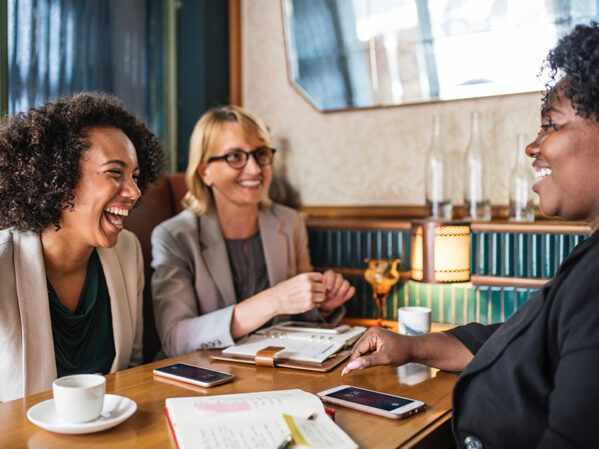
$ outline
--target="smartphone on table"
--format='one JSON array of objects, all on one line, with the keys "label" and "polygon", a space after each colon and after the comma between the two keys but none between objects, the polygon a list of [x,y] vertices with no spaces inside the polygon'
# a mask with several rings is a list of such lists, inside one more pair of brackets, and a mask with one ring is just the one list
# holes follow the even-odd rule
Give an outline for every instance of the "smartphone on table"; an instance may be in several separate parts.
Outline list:
[{"label": "smartphone on table", "polygon": [[153,372],[156,375],[204,387],[211,387],[231,381],[234,377],[232,374],[213,370],[186,364],[179,363],[170,365],[154,369]]},{"label": "smartphone on table", "polygon": [[352,386],[346,385],[342,385],[317,393],[322,401],[382,416],[393,419],[401,419],[417,413],[424,410],[426,406],[424,402]]},{"label": "smartphone on table", "polygon": [[276,329],[290,331],[319,332],[335,334],[342,333],[348,330],[350,326],[342,324],[335,324],[320,322],[285,321],[274,326]]}]

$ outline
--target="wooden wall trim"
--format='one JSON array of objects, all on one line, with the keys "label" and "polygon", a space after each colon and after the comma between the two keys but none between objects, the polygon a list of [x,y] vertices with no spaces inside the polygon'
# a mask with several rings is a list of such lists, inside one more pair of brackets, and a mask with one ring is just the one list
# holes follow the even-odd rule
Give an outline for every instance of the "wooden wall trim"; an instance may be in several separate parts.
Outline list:
[{"label": "wooden wall trim", "polygon": [[228,0],[228,18],[229,58],[229,103],[242,106],[242,52],[241,29],[241,9],[240,0]]},{"label": "wooden wall trim", "polygon": [[489,232],[525,232],[532,233],[536,232],[549,233],[590,233],[590,228],[587,223],[579,222],[553,221],[543,221],[528,223],[520,223],[504,221],[482,222],[476,222],[471,224],[472,231]]},{"label": "wooden wall trim", "polygon": [[[539,288],[546,284],[551,279],[541,278],[529,278],[502,276],[480,275],[472,275],[470,282],[474,285],[482,285],[505,286],[516,287]],[[364,274],[365,268],[353,268],[335,267],[334,270],[342,275],[347,276],[362,277]],[[404,270],[399,272],[401,280],[405,282],[411,280],[411,271],[407,270]],[[322,273],[331,267],[315,267],[314,270]]]},{"label": "wooden wall trim", "polygon": [[546,284],[551,279],[539,278],[529,278],[513,277],[501,276],[479,275],[471,275],[471,282],[475,285],[490,285],[503,286],[526,287],[539,288]]},{"label": "wooden wall trim", "polygon": [[[413,220],[426,218],[427,212],[425,207],[416,205],[380,206],[306,206],[300,206],[300,211],[309,219],[372,219],[395,220]],[[510,232],[538,232],[530,229],[530,227],[543,226],[543,232],[566,232],[583,233],[590,232],[588,225],[582,222],[568,222],[563,220],[544,217],[537,209],[535,215],[536,222],[529,223],[507,222],[508,213],[507,206],[492,206],[493,222],[472,222],[472,228],[476,230],[494,231],[498,222],[503,229],[510,228]],[[455,220],[463,219],[463,206],[453,206],[453,216]]]},{"label": "wooden wall trim", "polygon": [[307,218],[307,226],[312,229],[358,229],[375,230],[379,229],[409,231],[411,228],[411,222],[408,220],[395,220],[373,219],[334,219],[312,218]]},{"label": "wooden wall trim", "polygon": [[[310,217],[319,218],[387,218],[385,219],[396,218],[423,219],[427,217],[427,210],[425,206],[421,205],[374,206],[307,206],[300,206],[300,210]],[[507,206],[492,206],[492,215],[493,219],[508,219],[508,210]],[[462,206],[453,206],[453,217],[456,219],[462,219],[464,215]],[[537,214],[538,218],[542,218],[540,214]]]},{"label": "wooden wall trim", "polygon": [[427,209],[423,206],[301,206],[299,210],[307,216],[313,218],[373,218],[392,219],[398,219],[403,218],[408,219],[425,218]]},{"label": "wooden wall trim", "polygon": [[[302,207],[308,228],[322,230],[350,229],[381,230],[391,230],[410,231],[412,220],[422,219],[414,216],[404,218],[399,213],[397,218],[383,217],[379,216],[375,213],[365,214],[358,218],[352,216],[344,217],[333,214],[329,217],[313,216]],[[545,220],[527,223],[519,223],[500,220],[496,220],[489,222],[471,222],[471,229],[475,232],[513,232],[536,233],[581,234],[590,234],[590,228],[585,222],[571,222],[556,220]]]}]

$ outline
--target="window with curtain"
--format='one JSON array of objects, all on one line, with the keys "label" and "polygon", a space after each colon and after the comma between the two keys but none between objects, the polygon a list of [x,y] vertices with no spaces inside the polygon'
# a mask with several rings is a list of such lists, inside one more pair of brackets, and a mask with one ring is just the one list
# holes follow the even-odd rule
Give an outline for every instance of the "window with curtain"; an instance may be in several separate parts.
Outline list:
[{"label": "window with curtain", "polygon": [[128,106],[129,110],[143,119],[156,134],[164,138],[166,133],[166,110],[164,72],[165,43],[165,1],[159,0],[7,0],[8,67],[8,112],[12,114],[43,103],[58,96],[84,90],[101,90],[115,94]]}]

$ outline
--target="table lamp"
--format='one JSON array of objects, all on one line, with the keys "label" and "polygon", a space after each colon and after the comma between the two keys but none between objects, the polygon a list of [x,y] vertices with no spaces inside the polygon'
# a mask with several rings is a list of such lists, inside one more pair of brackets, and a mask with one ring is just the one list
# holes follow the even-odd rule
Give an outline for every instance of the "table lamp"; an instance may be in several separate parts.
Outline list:
[{"label": "table lamp", "polygon": [[411,280],[427,283],[451,283],[468,282],[470,278],[470,227],[468,223],[455,221],[447,222],[427,221],[412,221],[411,234]]}]

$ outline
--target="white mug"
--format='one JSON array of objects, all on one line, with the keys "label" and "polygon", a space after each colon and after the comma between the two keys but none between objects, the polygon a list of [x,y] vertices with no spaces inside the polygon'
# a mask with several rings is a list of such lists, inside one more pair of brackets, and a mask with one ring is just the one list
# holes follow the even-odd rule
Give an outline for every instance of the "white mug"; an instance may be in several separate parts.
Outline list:
[{"label": "white mug", "polygon": [[81,423],[91,421],[99,417],[101,413],[106,389],[106,380],[104,376],[97,374],[77,374],[59,378],[54,381],[52,385],[53,389],[54,403],[56,409],[60,417],[65,421],[71,423]]},{"label": "white mug", "polygon": [[417,335],[430,332],[431,328],[431,309],[426,307],[415,307],[411,306],[409,307],[402,307],[398,309],[398,333],[405,335]]}]

